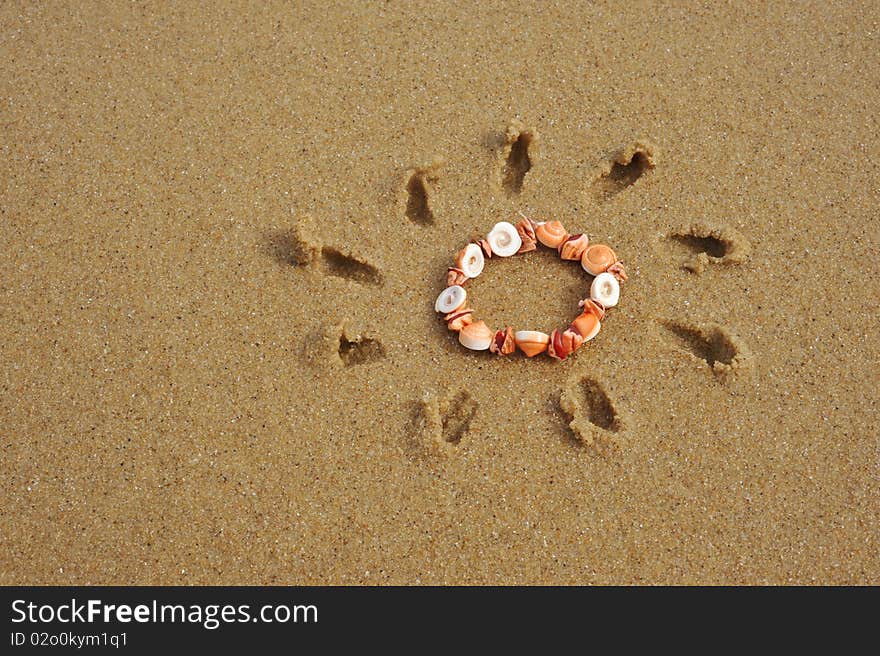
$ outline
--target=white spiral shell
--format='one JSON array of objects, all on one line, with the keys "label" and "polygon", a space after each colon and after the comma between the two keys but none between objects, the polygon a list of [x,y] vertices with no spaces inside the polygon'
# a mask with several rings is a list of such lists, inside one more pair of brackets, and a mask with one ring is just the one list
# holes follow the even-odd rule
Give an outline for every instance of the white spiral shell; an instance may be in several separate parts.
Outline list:
[{"label": "white spiral shell", "polygon": [[445,314],[447,314],[463,306],[467,297],[467,293],[465,289],[459,285],[453,285],[443,290],[437,298],[435,304],[435,311]]},{"label": "white spiral shell", "polygon": [[475,278],[481,274],[484,268],[485,260],[483,252],[479,245],[471,243],[467,245],[460,253],[456,262],[459,269],[461,269],[468,278]]},{"label": "white spiral shell", "polygon": [[619,282],[611,273],[603,272],[596,276],[591,286],[590,293],[590,297],[606,308],[614,307],[618,303],[620,292]]},{"label": "white spiral shell", "polygon": [[522,245],[522,239],[514,225],[505,221],[497,222],[486,238],[491,248],[493,254],[503,257],[508,257],[517,253]]}]

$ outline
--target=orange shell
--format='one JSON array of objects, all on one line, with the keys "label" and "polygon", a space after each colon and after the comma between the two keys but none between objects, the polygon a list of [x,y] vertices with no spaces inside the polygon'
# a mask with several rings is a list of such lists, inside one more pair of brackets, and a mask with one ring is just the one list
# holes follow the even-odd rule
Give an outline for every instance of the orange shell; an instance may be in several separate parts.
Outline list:
[{"label": "orange shell", "polygon": [[461,285],[469,279],[467,275],[460,269],[456,267],[450,267],[447,271],[447,286]]},{"label": "orange shell", "polygon": [[491,344],[494,337],[494,332],[481,320],[463,327],[459,334],[459,342],[464,346],[472,350],[487,350]]},{"label": "orange shell", "polygon": [[478,244],[483,251],[486,258],[491,258],[493,254],[491,247],[489,243],[486,239],[476,239],[473,243]]},{"label": "orange shell", "polygon": [[535,234],[538,240],[544,245],[551,248],[557,248],[561,243],[567,239],[568,234],[563,226],[559,221],[553,220],[538,225],[535,229]]},{"label": "orange shell", "polygon": [[489,350],[500,355],[507,355],[515,351],[514,330],[509,326],[506,330],[498,330],[495,334],[493,342],[490,346]]},{"label": "orange shell", "polygon": [[614,251],[609,247],[603,244],[592,244],[582,253],[581,262],[583,269],[594,276],[604,272],[617,261]]},{"label": "orange shell", "polygon": [[522,241],[522,244],[517,253],[524,253],[536,250],[536,242],[535,229],[532,221],[526,218],[524,218],[516,224],[517,231]]},{"label": "orange shell", "polygon": [[617,261],[606,270],[610,273],[621,283],[628,281],[628,276],[625,270],[623,263],[619,261]]},{"label": "orange shell", "polygon": [[577,349],[582,343],[584,339],[581,335],[570,329],[561,332],[558,330],[554,330],[551,336],[548,348],[548,355],[559,360],[564,360],[569,354]]},{"label": "orange shell", "polygon": [[515,343],[526,356],[530,358],[535,356],[547,350],[550,338],[548,334],[535,331],[520,331],[528,334],[528,337],[519,336],[515,335]]},{"label": "orange shell", "polygon": [[605,319],[606,310],[602,304],[590,298],[587,298],[579,302],[579,307],[582,307],[584,313],[593,313],[600,321]]},{"label": "orange shell", "polygon": [[599,318],[596,313],[589,311],[585,308],[585,312],[578,316],[571,324],[570,329],[578,333],[586,341],[593,338],[598,332],[601,326]]},{"label": "orange shell", "polygon": [[529,241],[523,240],[522,244],[517,252],[517,254],[527,253],[533,251],[537,249],[536,242],[533,240]]},{"label": "orange shell", "polygon": [[529,241],[534,242],[536,241],[535,229],[532,221],[526,218],[522,218],[516,225],[516,228],[523,242]]},{"label": "orange shell", "polygon": [[461,308],[446,315],[444,318],[448,323],[447,324],[448,329],[454,331],[459,331],[473,322],[473,310],[466,308]]},{"label": "orange shell", "polygon": [[558,250],[560,257],[564,260],[580,260],[584,252],[589,247],[589,240],[586,234],[579,234],[570,236],[558,246]]}]

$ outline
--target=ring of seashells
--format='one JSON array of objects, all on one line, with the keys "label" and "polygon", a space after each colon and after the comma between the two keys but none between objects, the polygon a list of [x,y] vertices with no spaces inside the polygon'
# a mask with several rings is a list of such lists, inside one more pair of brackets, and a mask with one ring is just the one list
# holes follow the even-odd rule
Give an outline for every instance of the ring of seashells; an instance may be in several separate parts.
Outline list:
[{"label": "ring of seashells", "polygon": [[[459,342],[468,349],[479,351],[488,350],[499,355],[509,355],[518,348],[529,358],[545,352],[557,360],[563,360],[585,343],[597,336],[608,309],[618,305],[621,283],[627,280],[625,269],[611,248],[603,244],[591,244],[586,234],[569,234],[559,221],[536,222],[524,216],[516,225],[505,221],[497,223],[484,239],[475,240],[459,252],[454,266],[447,270],[446,287],[436,299],[435,310],[442,315],[450,330],[458,332]],[[562,259],[580,262],[583,269],[593,276],[589,297],[579,302],[581,312],[565,330],[553,330],[550,334],[533,330],[515,330],[511,327],[493,331],[483,320],[475,321],[473,311],[467,304],[466,282],[482,273],[486,259],[493,256],[507,257],[536,250],[538,243],[556,250]]]}]

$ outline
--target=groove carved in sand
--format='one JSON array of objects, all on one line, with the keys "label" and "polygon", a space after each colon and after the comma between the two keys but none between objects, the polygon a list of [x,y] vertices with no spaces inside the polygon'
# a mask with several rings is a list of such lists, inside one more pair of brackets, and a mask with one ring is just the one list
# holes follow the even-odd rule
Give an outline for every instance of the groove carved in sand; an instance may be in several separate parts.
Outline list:
[{"label": "groove carved in sand", "polygon": [[378,268],[355,255],[330,245],[323,244],[317,233],[315,220],[309,215],[301,215],[290,229],[270,236],[269,245],[272,255],[281,262],[299,267],[319,266],[323,274],[350,280],[361,284],[379,286],[384,283],[384,277]]},{"label": "groove carved in sand", "polygon": [[338,368],[372,364],[381,360],[386,357],[386,350],[379,338],[351,332],[344,323],[337,324],[325,324],[318,327],[305,338],[303,349],[306,359],[314,364]]},{"label": "groove carved in sand", "polygon": [[505,133],[505,139],[502,150],[503,164],[501,171],[501,185],[508,195],[517,195],[522,192],[526,174],[532,169],[532,152],[538,138],[538,134],[535,130],[524,127],[521,122],[513,120]]},{"label": "groove carved in sand", "polygon": [[442,166],[442,161],[438,157],[432,164],[407,171],[407,181],[405,187],[406,202],[404,213],[407,219],[418,225],[429,226],[433,224],[436,218],[433,206],[434,200],[434,192],[440,177],[440,170]]},{"label": "groove carved in sand", "polygon": [[719,381],[729,384],[746,377],[751,371],[753,358],[743,341],[724,327],[714,323],[688,324],[662,319],[659,323],[674,346],[706,364]]},{"label": "groove carved in sand", "polygon": [[447,394],[443,399],[428,391],[419,402],[418,407],[416,429],[424,446],[445,453],[449,452],[459,445],[468,432],[479,406],[466,389]]},{"label": "groove carved in sand", "polygon": [[569,420],[569,427],[578,441],[588,446],[599,440],[616,441],[616,435],[623,430],[624,424],[622,419],[604,386],[600,381],[589,377],[583,377],[564,388],[560,398],[560,406]]},{"label": "groove carved in sand", "polygon": [[322,245],[316,234],[315,222],[312,216],[303,214],[299,216],[290,229],[273,234],[269,238],[269,244],[271,253],[279,262],[296,266],[308,266],[317,262],[320,257]]},{"label": "groove carved in sand", "polygon": [[686,249],[691,254],[682,263],[683,268],[698,274],[703,272],[709,264],[723,264],[727,265],[740,264],[746,261],[750,251],[750,245],[747,239],[735,229],[723,226],[715,226],[704,223],[696,223],[685,229],[671,234],[668,239]]},{"label": "groove carved in sand", "polygon": [[345,253],[335,247],[325,246],[321,249],[322,270],[325,274],[350,280],[367,285],[381,286],[384,282],[382,274],[376,267],[349,253]]},{"label": "groove carved in sand", "polygon": [[593,186],[595,198],[600,201],[606,201],[631,186],[656,165],[657,149],[653,144],[645,141],[635,141],[617,152],[614,156],[600,166],[593,176]]}]

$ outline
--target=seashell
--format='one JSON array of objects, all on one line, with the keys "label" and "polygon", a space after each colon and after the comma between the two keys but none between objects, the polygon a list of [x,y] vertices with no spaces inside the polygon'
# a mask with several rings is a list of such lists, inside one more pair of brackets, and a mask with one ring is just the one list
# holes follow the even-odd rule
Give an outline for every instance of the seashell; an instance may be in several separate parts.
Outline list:
[{"label": "seashell", "polygon": [[482,273],[485,264],[484,253],[479,245],[471,243],[459,252],[456,261],[456,267],[462,271],[469,278],[475,278]]},{"label": "seashell", "polygon": [[617,261],[608,268],[607,272],[615,276],[620,283],[625,282],[628,278],[623,263],[619,261]]},{"label": "seashell", "polygon": [[570,329],[561,332],[558,330],[554,330],[550,337],[550,341],[548,347],[548,355],[559,360],[563,360],[583,343],[584,339],[579,333]]},{"label": "seashell", "polygon": [[489,348],[492,353],[496,353],[500,355],[507,355],[513,352],[516,347],[513,328],[509,327],[504,330],[498,330],[495,334],[493,341]]},{"label": "seashell", "polygon": [[537,243],[533,221],[525,217],[517,223],[516,228],[519,235],[522,241],[522,244],[517,253],[523,253],[532,251],[537,249],[536,243]]},{"label": "seashell", "polygon": [[562,334],[563,343],[567,344],[570,348],[570,352],[574,352],[582,345],[585,340],[585,338],[575,331],[567,328]]},{"label": "seashell", "polygon": [[451,312],[464,306],[467,296],[466,290],[461,285],[452,285],[443,290],[437,298],[435,304],[435,311],[446,314]]},{"label": "seashell", "polygon": [[538,224],[535,228],[535,233],[538,240],[544,245],[551,248],[556,248],[564,241],[568,238],[568,234],[562,224],[558,221],[553,220]]},{"label": "seashell", "polygon": [[516,225],[517,231],[524,242],[529,241],[536,242],[535,225],[531,220],[524,216]]},{"label": "seashell", "polygon": [[486,239],[476,239],[473,243],[479,246],[482,250],[486,258],[491,258],[493,254],[492,248],[489,243]]},{"label": "seashell", "polygon": [[469,308],[461,308],[446,315],[444,319],[447,323],[448,330],[459,331],[466,326],[473,322],[473,311]]},{"label": "seashell", "polygon": [[558,250],[560,257],[564,260],[580,260],[584,252],[589,245],[589,240],[586,234],[579,234],[570,236],[558,246]]},{"label": "seashell", "polygon": [[587,272],[593,275],[597,275],[605,271],[614,264],[617,260],[616,256],[611,248],[603,244],[594,244],[589,246],[583,253],[581,259],[582,268]]},{"label": "seashell", "polygon": [[617,279],[610,273],[605,272],[596,276],[591,286],[590,293],[591,299],[599,303],[606,308],[614,307],[618,303],[620,290],[619,283]]},{"label": "seashell", "polygon": [[516,254],[526,253],[537,249],[536,241],[525,241],[525,239]]},{"label": "seashell", "polygon": [[586,310],[576,318],[571,324],[570,329],[578,333],[583,339],[583,341],[588,341],[597,335],[600,330],[601,326],[600,320],[597,314],[591,311]]},{"label": "seashell", "polygon": [[485,350],[489,348],[493,341],[495,334],[483,321],[477,321],[462,328],[459,334],[459,342],[468,349],[475,350]]},{"label": "seashell", "polygon": [[545,333],[538,331],[517,331],[514,335],[515,343],[527,357],[533,357],[547,350],[550,339],[550,336]]},{"label": "seashell", "polygon": [[522,240],[515,226],[508,222],[503,221],[496,223],[486,238],[493,253],[504,258],[516,254],[522,245]]},{"label": "seashell", "polygon": [[447,271],[447,278],[446,280],[447,286],[462,285],[468,280],[468,277],[463,270],[456,267],[450,267]]},{"label": "seashell", "polygon": [[590,298],[579,301],[579,307],[583,308],[583,312],[587,313],[588,312],[595,314],[600,321],[604,320],[606,312],[605,307],[600,303]]}]

